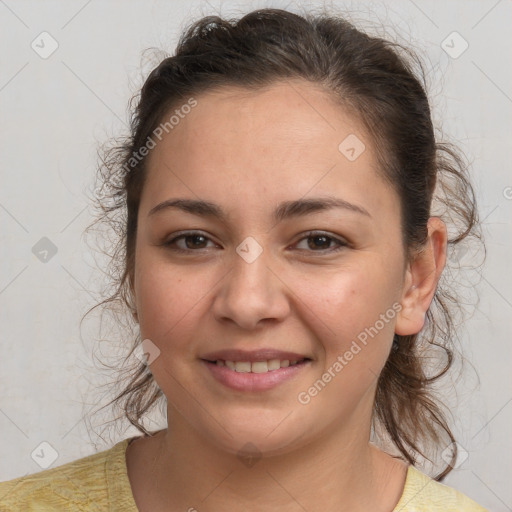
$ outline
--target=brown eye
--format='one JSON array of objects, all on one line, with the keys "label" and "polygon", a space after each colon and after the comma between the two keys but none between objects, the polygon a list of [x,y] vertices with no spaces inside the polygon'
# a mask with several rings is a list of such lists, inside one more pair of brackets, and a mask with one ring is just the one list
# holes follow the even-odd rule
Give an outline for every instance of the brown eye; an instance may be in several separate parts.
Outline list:
[{"label": "brown eye", "polygon": [[[193,232],[187,232],[179,235],[180,236],[175,237],[168,241],[163,244],[173,250],[180,252],[193,252],[199,249],[207,249],[208,241],[212,241],[207,237],[201,233]],[[177,242],[182,242],[180,247]],[[176,245],[176,247],[172,246]]]},{"label": "brown eye", "polygon": [[183,240],[185,240],[185,245],[190,249],[200,248],[204,248],[206,238],[202,235],[188,235],[190,236],[185,236],[184,235]]},{"label": "brown eye", "polygon": [[[300,241],[306,240],[307,246],[307,250],[315,252],[334,252],[339,250],[349,245],[347,243],[335,237],[329,235],[325,233],[321,233],[311,232],[313,233],[308,233],[306,237],[302,238]],[[331,246],[332,242],[336,243],[334,247]],[[299,248],[302,250],[305,248]]]}]

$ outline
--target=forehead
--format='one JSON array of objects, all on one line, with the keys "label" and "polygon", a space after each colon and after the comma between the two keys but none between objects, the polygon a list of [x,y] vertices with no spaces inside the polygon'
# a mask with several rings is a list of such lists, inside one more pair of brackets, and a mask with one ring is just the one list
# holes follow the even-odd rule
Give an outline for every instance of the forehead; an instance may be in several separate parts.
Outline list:
[{"label": "forehead", "polygon": [[[169,195],[194,196],[211,198],[217,202],[239,200],[246,206],[261,207],[267,203],[274,204],[281,199],[295,199],[310,193],[331,193],[335,190],[342,190],[344,199],[358,202],[362,192],[378,207],[385,182],[375,185],[379,179],[373,145],[356,116],[350,114],[334,100],[333,96],[317,85],[302,81],[289,81],[256,90],[227,86],[193,96],[198,105],[187,111],[149,154],[145,195],[151,197],[153,204]],[[173,113],[180,110],[180,104],[173,106]],[[383,193],[394,193],[390,189]]]},{"label": "forehead", "polygon": [[350,115],[335,101],[334,96],[319,85],[299,80],[291,80],[284,82],[279,82],[254,90],[231,86],[225,86],[201,94],[196,98],[197,104],[174,129],[176,146],[185,141],[196,143],[198,138],[215,149],[228,138],[231,145],[239,145],[242,150],[251,144],[255,147],[270,144],[271,148],[281,144],[296,146],[306,143],[322,142],[324,146],[330,145],[337,149],[337,141],[342,134],[358,133],[364,138],[362,125],[355,115]]}]

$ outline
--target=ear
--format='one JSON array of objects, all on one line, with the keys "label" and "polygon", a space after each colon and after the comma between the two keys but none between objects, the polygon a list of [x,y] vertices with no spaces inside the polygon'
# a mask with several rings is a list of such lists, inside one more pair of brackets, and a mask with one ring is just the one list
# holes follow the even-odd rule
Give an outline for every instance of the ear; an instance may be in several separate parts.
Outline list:
[{"label": "ear", "polygon": [[428,222],[428,238],[424,246],[414,257],[413,261],[409,262],[404,281],[401,303],[402,308],[397,317],[395,328],[395,333],[399,335],[410,335],[418,333],[424,325],[426,313],[432,301],[437,287],[438,281],[446,263],[447,237],[447,231],[444,223],[439,217],[431,217]]}]

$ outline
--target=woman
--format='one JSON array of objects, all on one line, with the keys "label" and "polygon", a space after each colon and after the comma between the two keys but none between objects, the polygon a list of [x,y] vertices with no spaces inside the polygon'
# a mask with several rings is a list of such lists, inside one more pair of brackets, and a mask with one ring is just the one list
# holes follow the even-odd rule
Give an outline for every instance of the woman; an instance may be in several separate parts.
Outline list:
[{"label": "woman", "polygon": [[[145,81],[133,119],[131,139],[107,163],[105,181],[115,202],[106,213],[126,210],[124,266],[118,289],[138,324],[145,358],[127,388],[115,400],[124,403],[126,415],[145,435],[124,440],[111,449],[50,470],[1,484],[2,510],[173,510],[389,511],[435,510],[480,511],[485,509],[457,491],[438,482],[454,467],[456,443],[430,385],[451,367],[450,314],[439,280],[446,262],[448,244],[457,244],[477,229],[473,194],[457,152],[435,141],[426,93],[400,47],[362,33],[339,17],[303,17],[281,10],[265,9],[231,22],[212,16],[198,21],[182,36],[175,56],[163,60]],[[142,415],[165,396],[169,428],[149,433],[141,424]],[[440,200],[463,220],[461,230],[449,239],[446,223],[432,212],[433,202]],[[431,462],[442,466],[434,480],[413,466],[430,455]],[[437,347],[448,359],[432,370],[431,351]],[[441,187],[448,178],[453,188]]]}]

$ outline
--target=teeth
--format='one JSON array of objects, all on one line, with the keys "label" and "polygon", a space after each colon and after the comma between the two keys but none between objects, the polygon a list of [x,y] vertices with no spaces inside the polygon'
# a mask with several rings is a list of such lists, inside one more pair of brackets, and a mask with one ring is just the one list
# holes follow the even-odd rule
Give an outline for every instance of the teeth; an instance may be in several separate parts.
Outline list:
[{"label": "teeth", "polygon": [[263,373],[268,372],[268,365],[267,361],[262,361],[260,362],[253,362],[251,366],[251,371],[254,373]]},{"label": "teeth", "polygon": [[267,366],[269,371],[275,370],[280,368],[281,364],[280,365],[280,360],[276,359],[272,359],[272,360],[267,361]]},{"label": "teeth", "polygon": [[273,359],[271,360],[251,362],[247,361],[241,361],[217,360],[216,363],[219,366],[225,366],[234,371],[241,373],[264,373],[282,368],[288,367],[296,364],[301,360],[285,360]]},{"label": "teeth", "polygon": [[236,372],[247,373],[251,372],[251,363],[249,362],[237,362],[239,361],[235,362],[235,370]]}]

